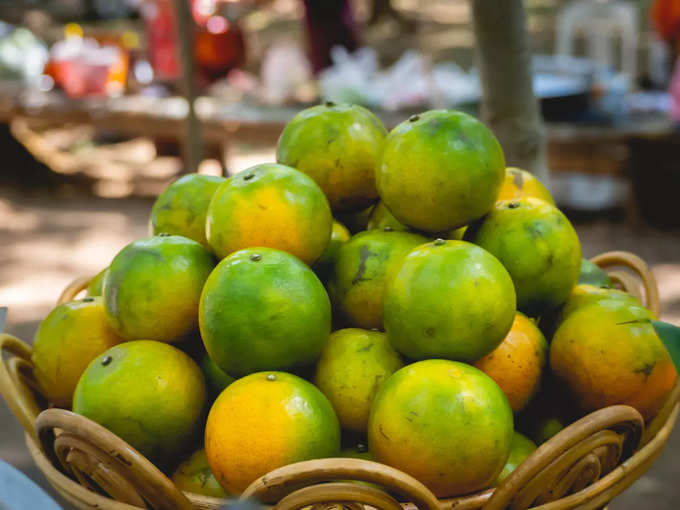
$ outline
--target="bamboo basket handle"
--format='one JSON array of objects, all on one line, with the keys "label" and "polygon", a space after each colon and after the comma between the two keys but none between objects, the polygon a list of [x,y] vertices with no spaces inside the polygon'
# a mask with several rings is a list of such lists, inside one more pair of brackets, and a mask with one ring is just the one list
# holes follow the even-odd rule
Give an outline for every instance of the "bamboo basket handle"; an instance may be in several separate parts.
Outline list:
[{"label": "bamboo basket handle", "polygon": [[36,398],[35,388],[38,388],[33,375],[33,367],[31,361],[31,347],[16,337],[8,334],[0,333],[0,391],[9,408],[17,418],[22,427],[32,438],[36,439],[34,423],[41,409]]},{"label": "bamboo basket handle", "polygon": [[87,288],[93,278],[91,275],[86,277],[80,277],[73,280],[61,293],[57,301],[57,305],[63,304],[63,303],[74,300],[78,294]]},{"label": "bamboo basket handle", "polygon": [[102,426],[82,416],[63,409],[48,409],[39,414],[36,420],[36,432],[43,450],[54,466],[62,466],[64,471],[74,477],[83,485],[89,488],[93,487],[91,480],[113,498],[124,503],[135,505],[146,502],[156,510],[194,510],[195,508],[181,491],[155,466],[151,462],[120,438]]},{"label": "bamboo basket handle", "polygon": [[352,506],[356,503],[369,506],[381,510],[403,510],[400,504],[391,496],[383,491],[376,488],[349,483],[327,483],[318,485],[308,486],[293,492],[282,499],[275,505],[274,510],[298,510],[313,505],[322,505],[326,507],[329,502],[344,506]]},{"label": "bamboo basket handle", "polygon": [[[241,498],[252,498],[265,503],[283,503],[288,495],[292,497],[284,505],[283,510],[292,510],[291,502],[305,501],[310,500],[309,504],[320,503],[319,494],[334,495],[320,491],[314,491],[308,486],[323,487],[320,483],[347,480],[367,482],[377,484],[402,496],[421,510],[440,510],[439,502],[432,492],[419,481],[407,474],[394,468],[378,463],[361,459],[341,458],[330,458],[305,461],[292,464],[274,470],[255,481],[242,493]],[[366,491],[355,489],[362,486],[355,484],[349,484],[359,499],[353,500],[362,503],[364,498],[377,497],[374,491],[382,493],[381,500],[384,505],[378,508],[387,509],[390,501],[383,496],[391,497],[384,491],[377,489]],[[333,484],[335,488],[346,496],[352,492],[344,484]],[[337,499],[322,500],[329,503],[337,503]],[[308,491],[300,492],[299,489],[308,487]],[[339,485],[344,488],[338,489]]]},{"label": "bamboo basket handle", "polygon": [[[642,282],[645,293],[643,303],[658,317],[660,313],[660,302],[658,289],[656,279],[646,263],[638,256],[626,251],[611,251],[593,257],[591,261],[603,269],[616,266],[627,267],[635,272]],[[627,273],[623,273],[618,271],[610,272],[610,277],[615,281],[623,286],[625,291],[630,292],[635,296],[637,293],[630,277]]]},{"label": "bamboo basket handle", "polygon": [[554,502],[569,493],[582,490],[615,469],[620,460],[628,458],[639,445],[644,427],[643,418],[634,408],[622,405],[608,407],[590,414],[568,426],[536,450],[509,475],[497,488],[481,509],[486,510],[524,510],[533,506]]}]

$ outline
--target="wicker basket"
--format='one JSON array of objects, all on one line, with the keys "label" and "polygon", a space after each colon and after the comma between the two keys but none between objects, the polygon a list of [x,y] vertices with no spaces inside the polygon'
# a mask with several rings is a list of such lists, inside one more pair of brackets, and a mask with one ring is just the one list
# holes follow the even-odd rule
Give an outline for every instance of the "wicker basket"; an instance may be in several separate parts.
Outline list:
[{"label": "wicker basket", "polygon": [[[385,510],[483,509],[488,510],[537,508],[556,510],[601,508],[638,479],[652,464],[664,448],[678,415],[680,388],[678,384],[658,415],[646,425],[633,407],[620,405],[608,407],[590,414],[567,427],[537,449],[507,478],[496,488],[461,497],[439,500],[420,482],[403,472],[379,463],[356,459],[340,458],[305,461],[276,469],[251,484],[241,496],[258,500],[279,510],[294,510],[311,506],[341,505],[350,510],[363,510],[363,505]],[[25,430],[26,443],[33,459],[55,489],[70,503],[80,509],[120,510],[151,507],[158,510],[185,509],[215,509],[228,501],[180,491],[161,471],[128,444],[103,427],[83,417],[62,409],[45,409],[44,400],[37,391],[30,361],[31,347],[11,335],[0,334],[0,349],[3,355],[0,365],[0,389],[10,408]],[[617,285],[640,297],[653,312],[659,313],[658,291],[652,274],[640,257],[624,252],[610,252],[592,259],[602,268],[619,266],[633,271],[610,270],[609,275]],[[71,300],[86,287],[89,279],[83,278],[72,283],[60,296],[59,302]],[[346,480],[373,482],[372,486],[350,483]]]}]

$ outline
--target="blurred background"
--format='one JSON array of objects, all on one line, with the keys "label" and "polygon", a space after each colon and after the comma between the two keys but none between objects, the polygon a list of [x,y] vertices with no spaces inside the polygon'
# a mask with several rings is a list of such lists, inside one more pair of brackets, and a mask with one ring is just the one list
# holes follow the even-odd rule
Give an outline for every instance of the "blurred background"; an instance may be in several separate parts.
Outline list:
[{"label": "blurred background", "polygon": [[[458,108],[478,115],[481,94],[474,58],[475,43],[468,0],[0,0],[0,304],[10,307],[6,330],[30,342],[40,319],[50,310],[62,288],[75,277],[99,272],[123,245],[147,234],[148,216],[154,197],[181,173],[233,174],[256,163],[274,160],[275,141],[284,125],[298,110],[323,100],[357,102],[374,110],[390,128],[414,112],[435,108]],[[635,252],[650,263],[659,282],[663,309],[662,319],[680,326],[680,120],[680,0],[526,0],[534,72],[533,83],[545,124],[551,193],[578,228],[585,257],[616,248]],[[656,508],[675,509],[680,491],[675,481],[680,434],[676,432],[660,461],[639,482],[611,505],[614,510],[633,509],[652,502]],[[48,485],[30,461],[19,427],[2,402],[0,406],[0,456],[44,486]]]}]

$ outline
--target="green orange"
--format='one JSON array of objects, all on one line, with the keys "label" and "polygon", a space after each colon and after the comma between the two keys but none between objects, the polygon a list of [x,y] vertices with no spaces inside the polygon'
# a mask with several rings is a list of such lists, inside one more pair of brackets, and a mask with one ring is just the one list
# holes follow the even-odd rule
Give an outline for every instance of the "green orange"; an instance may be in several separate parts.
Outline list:
[{"label": "green orange", "polygon": [[581,268],[578,283],[581,284],[588,284],[605,288],[612,288],[612,283],[606,272],[590,260],[584,258],[581,262]]},{"label": "green orange", "polygon": [[511,276],[516,290],[518,309],[530,316],[538,316],[555,309],[566,301],[579,276],[581,264],[581,251],[579,239],[569,220],[554,206],[536,198],[522,198],[509,201],[499,201],[482,221],[467,230],[465,237],[494,255],[506,268]]},{"label": "green orange", "polygon": [[347,321],[350,325],[370,329],[383,327],[383,304],[385,287],[393,272],[403,257],[416,247],[428,242],[427,238],[417,234],[404,232],[389,232],[374,230],[357,234],[341,247],[337,255],[333,275],[329,284],[329,291],[333,305]]},{"label": "green orange", "polygon": [[340,247],[350,239],[351,235],[348,229],[339,222],[334,220],[333,223],[331,237],[329,243],[321,256],[314,265],[313,269],[322,282],[326,282],[331,276]]},{"label": "green orange", "polygon": [[502,482],[506,478],[528,457],[538,448],[535,443],[525,436],[516,431],[515,431],[512,440],[510,454],[504,467],[497,479],[497,483]]},{"label": "green orange", "polygon": [[409,365],[396,372],[386,381],[376,395],[369,420],[368,429],[369,449],[377,460],[408,473],[423,483],[440,498],[470,493],[487,487],[493,483],[503,468],[509,456],[513,434],[513,415],[505,395],[493,380],[477,369],[467,364],[444,360],[426,360]]},{"label": "green orange", "polygon": [[262,370],[288,370],[313,363],[317,359],[329,337],[331,324],[330,301],[322,284],[312,270],[295,257],[285,252],[269,248],[252,248],[235,252],[220,262],[205,283],[199,306],[200,330],[207,351],[217,366],[232,376],[239,376]]},{"label": "green orange", "polygon": [[550,362],[551,370],[561,382],[567,386],[582,411],[589,412],[611,405],[626,404],[636,408],[646,420],[652,418],[665,401],[675,384],[677,376],[672,360],[650,321],[650,312],[627,302],[606,300],[584,306],[569,314],[556,331],[550,347]]},{"label": "green orange", "polygon": [[98,356],[91,362],[78,382],[73,399],[73,411],[95,421],[116,434],[154,462],[170,461],[194,439],[200,428],[206,393],[204,378],[199,368],[193,360],[173,346],[160,342],[141,340],[123,343],[109,349]]},{"label": "green orange", "polygon": [[375,185],[374,169],[387,132],[381,121],[371,112],[361,106],[328,102],[301,111],[287,124],[280,136],[277,147],[277,162],[293,167],[308,175],[317,182],[327,196],[333,210],[337,212],[357,212],[372,204],[378,197]]},{"label": "green orange", "polygon": [[153,205],[150,218],[151,234],[155,235],[165,233],[183,236],[198,242],[208,247],[205,230],[207,209],[212,198],[219,185],[226,180],[222,177],[205,175],[193,173],[183,176],[172,183],[162,192]]},{"label": "green orange", "polygon": [[527,197],[533,197],[544,201],[554,205],[554,201],[551,195],[545,186],[532,174],[525,170],[514,167],[508,167],[505,171],[505,176],[497,200],[509,200]]},{"label": "green orange", "polygon": [[205,449],[201,448],[192,453],[190,457],[183,461],[177,468],[172,476],[172,481],[181,491],[208,496],[216,498],[226,498],[227,494],[211,472],[205,451]]},{"label": "green orange", "polygon": [[65,303],[54,308],[40,324],[34,338],[31,360],[34,366],[34,374],[42,393],[50,403],[62,407],[70,407],[73,393],[81,375],[93,359],[122,340],[108,324],[101,297],[87,297],[83,299]]},{"label": "green orange", "polygon": [[475,366],[492,378],[500,387],[506,395],[513,411],[517,412],[525,408],[538,389],[547,363],[548,345],[543,335],[534,322],[518,312],[513,322],[512,327],[503,341],[493,351],[476,362]]},{"label": "green orange", "polygon": [[208,391],[214,398],[218,395],[228,386],[236,380],[217,366],[206,353],[201,361],[200,366],[207,384]]},{"label": "green orange", "polygon": [[108,267],[102,270],[94,276],[88,285],[86,295],[91,297],[103,295],[103,283],[106,275],[108,271]]},{"label": "green orange", "polygon": [[220,185],[214,195],[207,212],[206,228],[208,242],[213,251],[221,258],[241,249],[260,246],[274,248],[289,252],[308,264],[312,264],[321,256],[330,240],[333,220],[328,202],[318,185],[309,177],[293,168],[277,164],[261,164],[239,172]]},{"label": "green orange", "polygon": [[224,390],[213,405],[208,416],[205,432],[205,448],[210,467],[220,484],[230,492],[236,494],[240,493],[252,482],[272,470],[285,465],[305,460],[327,457],[337,457],[340,451],[340,429],[337,418],[328,399],[312,384],[296,376],[282,372],[260,372],[239,379]]},{"label": "green orange", "polygon": [[381,230],[408,231],[412,229],[397,220],[387,208],[382,200],[375,205],[372,211],[367,225],[366,230]]},{"label": "green orange", "polygon": [[119,252],[112,261],[104,281],[104,303],[109,322],[121,337],[127,340],[144,339],[173,342],[178,340],[198,327],[198,304],[203,286],[214,265],[213,257],[201,244],[181,236],[160,235],[130,243]]},{"label": "green orange", "polygon": [[341,425],[345,429],[361,432],[365,432],[372,402],[377,391],[386,379],[403,365],[398,353],[391,347],[384,333],[359,329],[342,329],[331,334],[318,362],[314,382],[330,401],[335,410]]},{"label": "green orange", "polygon": [[384,300],[384,324],[389,341],[399,352],[412,359],[442,358],[473,362],[488,354],[498,346],[511,328],[515,314],[515,293],[511,278],[500,262],[482,248],[463,241],[444,241],[440,239],[412,250],[394,270],[386,288]]},{"label": "green orange", "polygon": [[[569,297],[560,310],[558,320],[558,324],[576,310],[586,305],[602,301],[623,301],[635,306],[643,307],[638,299],[631,295],[621,290],[611,288],[604,288],[587,284],[578,284],[573,288]],[[655,318],[651,312],[650,313],[650,318]]]},{"label": "green orange", "polygon": [[381,199],[399,222],[414,228],[430,232],[439,232],[461,227],[483,216],[492,206],[496,200],[505,174],[505,159],[500,145],[490,130],[475,118],[462,112],[445,110],[434,110],[413,116],[393,129],[388,136],[380,159],[376,167],[376,183]]}]

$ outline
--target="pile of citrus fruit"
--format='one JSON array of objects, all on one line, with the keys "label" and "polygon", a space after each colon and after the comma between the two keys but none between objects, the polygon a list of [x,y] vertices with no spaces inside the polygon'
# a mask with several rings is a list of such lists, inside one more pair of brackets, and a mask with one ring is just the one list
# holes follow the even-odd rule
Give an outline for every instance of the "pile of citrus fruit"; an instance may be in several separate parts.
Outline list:
[{"label": "pile of citrus fruit", "polygon": [[168,472],[182,489],[214,496],[235,495],[273,468],[308,459],[345,456],[377,460],[415,476],[441,498],[474,492],[499,483],[543,441],[583,414],[613,404],[634,405],[647,420],[655,415],[676,382],[676,368],[650,322],[654,317],[636,298],[613,288],[602,271],[582,260],[578,235],[543,185],[527,171],[507,167],[501,147],[489,129],[468,114],[443,109],[412,116],[388,133],[377,116],[358,106],[328,103],[302,111],[284,129],[277,148],[277,163],[258,164],[227,179],[190,174],[169,185],[153,206],[150,223],[153,236],[127,244],[90,284],[87,297],[58,306],[45,318],[36,334],[33,357],[37,380],[50,403],[69,408],[107,427]]}]

